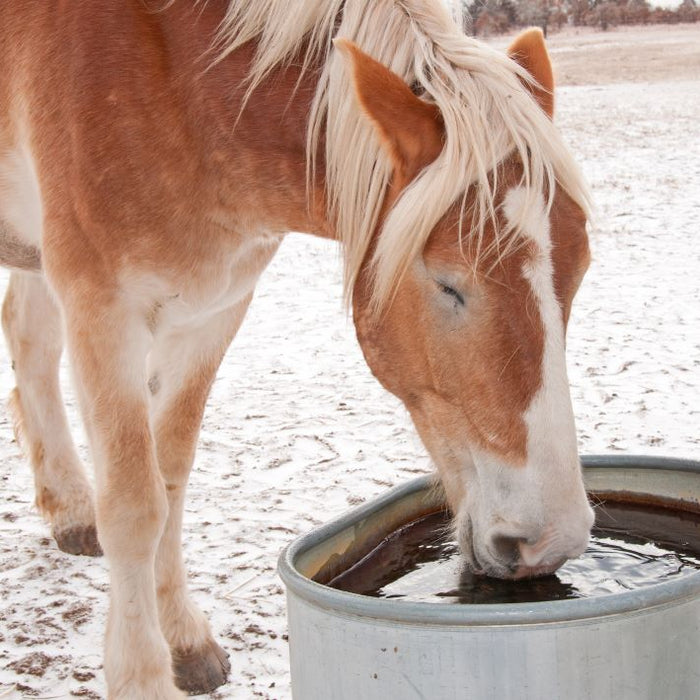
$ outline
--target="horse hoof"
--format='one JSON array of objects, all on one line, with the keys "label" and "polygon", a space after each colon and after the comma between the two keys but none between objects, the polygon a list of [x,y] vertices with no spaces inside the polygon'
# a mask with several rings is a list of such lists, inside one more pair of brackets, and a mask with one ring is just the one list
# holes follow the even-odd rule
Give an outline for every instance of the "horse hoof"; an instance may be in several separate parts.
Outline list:
[{"label": "horse hoof", "polygon": [[103,554],[102,549],[98,541],[96,529],[94,525],[72,527],[58,532],[54,532],[54,538],[59,549],[64,552],[75,555],[81,555],[97,557]]},{"label": "horse hoof", "polygon": [[226,682],[230,667],[227,653],[215,641],[211,640],[201,649],[185,652],[173,651],[173,667],[177,686],[188,693],[195,695],[211,692]]}]

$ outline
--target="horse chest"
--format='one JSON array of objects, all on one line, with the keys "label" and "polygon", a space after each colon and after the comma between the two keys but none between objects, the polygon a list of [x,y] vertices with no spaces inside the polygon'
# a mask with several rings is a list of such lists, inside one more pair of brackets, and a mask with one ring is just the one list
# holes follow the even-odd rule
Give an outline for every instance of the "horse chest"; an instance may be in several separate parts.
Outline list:
[{"label": "horse chest", "polygon": [[125,282],[135,294],[150,301],[149,322],[154,333],[167,333],[171,330],[201,324],[221,312],[245,301],[252,293],[260,275],[276,251],[282,239],[280,235],[257,233],[235,244],[217,247],[191,267],[185,274],[169,275],[149,273]]}]

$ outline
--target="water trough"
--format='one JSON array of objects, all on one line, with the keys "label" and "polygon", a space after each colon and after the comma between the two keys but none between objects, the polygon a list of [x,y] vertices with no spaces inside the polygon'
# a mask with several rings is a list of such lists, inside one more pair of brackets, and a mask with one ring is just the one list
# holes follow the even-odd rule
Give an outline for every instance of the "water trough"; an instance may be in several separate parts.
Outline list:
[{"label": "water trough", "polygon": [[[368,597],[333,589],[314,580],[326,581],[373,549],[387,534],[418,517],[442,508],[441,494],[428,477],[421,477],[397,488],[296,540],[280,555],[279,572],[286,585],[293,698],[297,700],[406,700],[422,698],[433,700],[587,700],[609,698],[620,700],[657,700],[662,697],[678,700],[700,700],[700,672],[697,660],[700,647],[700,572],[637,590],[590,598],[546,602],[479,605],[418,603]],[[671,505],[682,510],[700,513],[700,462],[644,456],[589,456],[582,459],[587,490],[616,500]]]}]

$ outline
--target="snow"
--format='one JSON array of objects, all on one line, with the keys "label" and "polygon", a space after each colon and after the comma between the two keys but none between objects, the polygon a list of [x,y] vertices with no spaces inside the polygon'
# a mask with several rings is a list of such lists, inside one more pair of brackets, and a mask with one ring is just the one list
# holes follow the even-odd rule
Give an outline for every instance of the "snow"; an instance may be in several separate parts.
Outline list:
[{"label": "snow", "polygon": [[[342,305],[339,256],[334,244],[298,234],[290,235],[261,281],[247,319],[224,362],[209,401],[186,510],[185,543],[193,596],[210,618],[217,639],[231,655],[230,681],[211,698],[290,698],[284,592],[275,570],[278,552],[297,535],[400,482],[432,469],[402,405],[383,391],[367,369]],[[700,437],[700,134],[700,80],[691,81],[564,87],[558,93],[558,121],[592,184],[598,209],[591,238],[594,261],[575,302],[568,338],[568,360],[581,453],[643,453],[698,458]],[[108,580],[105,561],[65,555],[57,550],[34,507],[31,475],[13,438],[9,414],[0,413],[0,449],[3,498],[0,508],[0,698],[105,697],[100,650],[107,603]],[[84,458],[88,455],[67,378],[65,383],[69,413]],[[14,383],[6,352],[1,354],[0,395],[7,395]]]}]

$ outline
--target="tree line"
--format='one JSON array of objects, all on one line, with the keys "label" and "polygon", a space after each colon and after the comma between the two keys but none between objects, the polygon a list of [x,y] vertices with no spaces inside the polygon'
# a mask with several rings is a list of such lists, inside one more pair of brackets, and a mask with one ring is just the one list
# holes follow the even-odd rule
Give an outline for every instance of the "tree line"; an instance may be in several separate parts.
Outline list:
[{"label": "tree line", "polygon": [[700,21],[700,8],[696,0],[685,0],[675,9],[656,7],[646,0],[463,0],[468,32],[475,35],[485,35],[503,33],[513,28],[523,26],[540,26],[545,34],[552,29],[560,29],[565,25],[598,27],[604,30],[619,25],[646,24],[669,24]]}]

